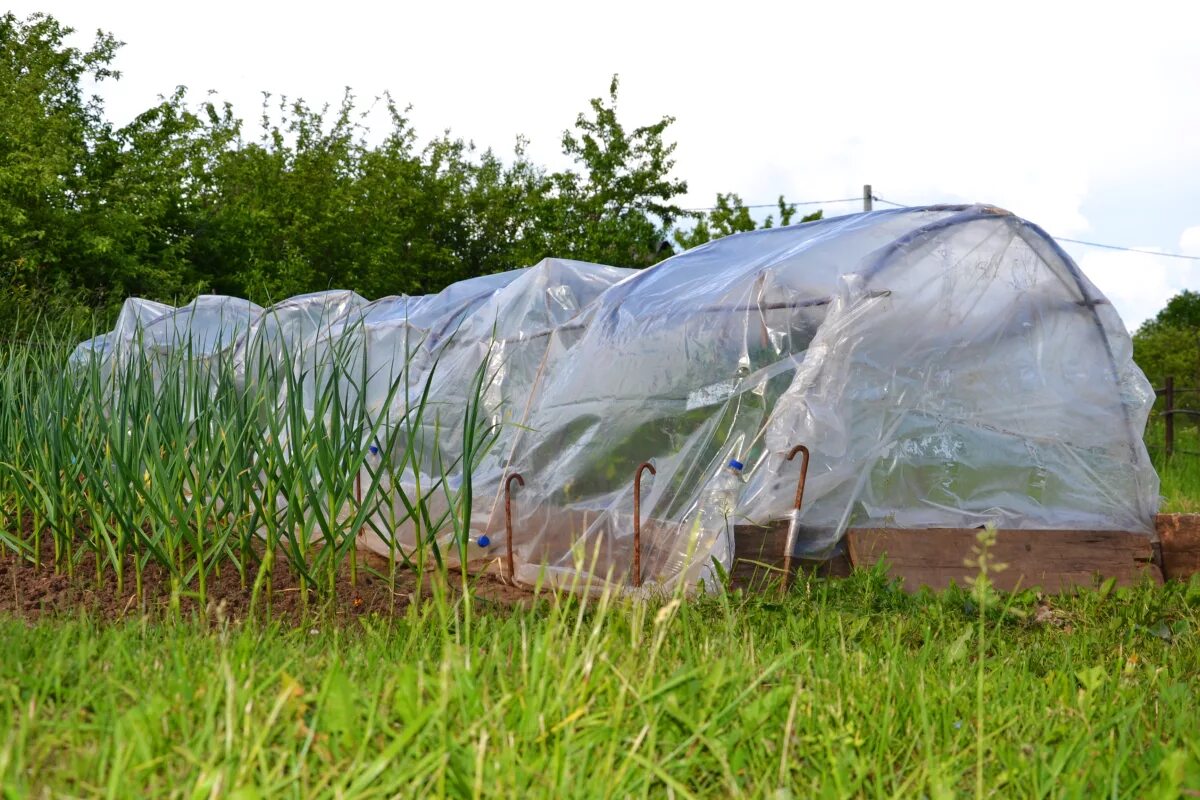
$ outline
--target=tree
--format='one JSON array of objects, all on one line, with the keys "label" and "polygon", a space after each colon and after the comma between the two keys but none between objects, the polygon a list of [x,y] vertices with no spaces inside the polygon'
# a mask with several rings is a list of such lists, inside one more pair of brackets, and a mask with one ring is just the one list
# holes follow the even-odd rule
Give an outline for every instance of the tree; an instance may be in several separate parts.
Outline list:
[{"label": "tree", "polygon": [[561,217],[552,177],[525,156],[525,139],[518,139],[511,158],[507,161],[489,148],[476,156],[475,145],[446,137],[439,145],[439,161],[449,166],[441,170],[441,181],[453,181],[453,190],[445,193],[447,205],[442,212],[449,222],[448,228],[458,265],[458,279],[528,266],[553,253],[551,221]]},{"label": "tree", "polygon": [[545,240],[537,219],[553,188],[542,170],[526,160],[520,143],[509,165],[489,150],[477,155],[472,144],[445,134],[419,149],[406,113],[384,95],[392,127],[379,145],[368,146],[353,94],[347,91],[338,109],[313,110],[299,100],[265,104],[258,141],[232,145],[218,158],[214,199],[197,234],[193,257],[198,271],[215,290],[268,303],[293,294],[334,287],[354,289],[366,296],[433,293],[456,280],[526,265],[544,256]]},{"label": "tree", "polygon": [[[1152,319],[1145,322],[1133,336],[1134,359],[1154,386],[1162,387],[1167,376],[1173,376],[1178,386],[1190,388],[1200,387],[1200,293],[1185,290],[1169,300],[1166,306]],[[1194,406],[1197,401],[1196,395],[1182,395],[1177,405]]]},{"label": "tree", "polygon": [[[775,225],[773,216],[768,214],[761,225],[755,221],[739,196],[734,193],[722,194],[718,192],[715,207],[706,212],[691,212],[696,224],[689,230],[675,231],[674,239],[685,250],[735,233],[771,228]],[[789,225],[797,213],[796,205],[787,203],[781,194],[777,201],[781,227]],[[823,219],[823,211],[819,210],[799,219],[801,223]]]},{"label": "tree", "polygon": [[[214,291],[247,297],[268,304],[291,295],[330,288],[351,288],[368,294],[409,289],[402,278],[412,270],[413,252],[396,241],[411,241],[414,228],[421,229],[426,221],[418,209],[434,201],[421,199],[420,161],[413,151],[414,135],[406,121],[391,105],[393,128],[374,152],[366,145],[353,94],[348,89],[337,108],[311,109],[304,101],[264,96],[257,140],[247,142],[239,137],[219,152],[213,170],[213,189],[194,234],[193,262],[198,277]],[[420,261],[427,266],[439,260],[421,238],[415,243]],[[380,258],[388,259],[392,279],[381,277]]]},{"label": "tree", "polygon": [[171,300],[194,293],[206,284],[193,273],[191,247],[202,210],[214,192],[211,170],[240,127],[229,106],[219,109],[209,102],[191,110],[183,87],[118,130],[106,120],[98,97],[85,97],[82,83],[119,78],[111,64],[120,45],[111,35],[99,31],[91,48],[83,51],[65,44],[73,30],[40,13],[22,21],[9,13],[0,22],[0,131],[0,252],[0,325],[26,327],[37,315],[50,316],[59,324],[89,324],[92,309],[114,309],[129,294]]},{"label": "tree", "polygon": [[674,143],[668,144],[663,136],[675,118],[666,115],[654,123],[627,130],[617,117],[619,79],[615,74],[610,82],[608,102],[599,97],[590,101],[591,116],[583,112],[576,119],[575,131],[565,131],[562,140],[563,153],[572,157],[583,172],[563,171],[551,176],[555,191],[554,201],[542,210],[548,215],[541,220],[552,254],[626,267],[645,267],[664,258],[663,245],[674,222],[685,214],[672,200],[687,191],[686,181],[672,179]]},{"label": "tree", "polygon": [[92,293],[118,302],[129,295],[146,295],[174,301],[209,287],[208,275],[198,274],[194,262],[194,242],[218,191],[214,169],[241,127],[228,105],[219,108],[209,101],[194,110],[188,106],[186,89],[181,87],[107,138],[96,149],[89,172],[93,190],[78,212],[93,241],[102,244],[78,262],[75,275]]},{"label": "tree", "polygon": [[109,34],[98,32],[90,49],[82,50],[66,45],[65,40],[74,31],[41,13],[20,21],[11,11],[0,17],[0,189],[0,288],[5,298],[0,310],[0,324],[11,330],[18,320],[40,312],[56,310],[45,301],[66,298],[75,303],[82,288],[74,277],[83,257],[103,252],[107,242],[88,229],[77,212],[93,198],[93,161],[96,150],[105,146],[112,135],[98,98],[85,96],[81,87],[85,78],[98,82],[119,76],[110,66],[118,44]]}]

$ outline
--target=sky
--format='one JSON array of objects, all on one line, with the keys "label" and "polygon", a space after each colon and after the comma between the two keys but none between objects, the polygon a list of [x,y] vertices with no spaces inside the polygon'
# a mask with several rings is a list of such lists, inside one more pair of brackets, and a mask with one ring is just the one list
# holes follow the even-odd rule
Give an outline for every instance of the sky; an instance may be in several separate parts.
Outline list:
[{"label": "sky", "polygon": [[[531,158],[552,167],[563,166],[560,137],[591,98],[603,95],[614,72],[621,76],[620,119],[630,125],[675,116],[676,174],[690,185],[683,207],[711,207],[716,192],[735,191],[748,203],[859,197],[868,182],[876,195],[898,203],[983,202],[1004,207],[1059,236],[1168,253],[1200,254],[1200,2],[920,2],[722,3],[607,0],[603,3],[541,2],[277,2],[213,0],[204,3],[59,0],[9,3],[17,14],[45,11],[79,30],[81,45],[100,27],[125,42],[116,62],[124,77],[100,86],[110,119],[122,124],[181,84],[199,101],[211,91],[247,120],[257,117],[264,92],[335,104],[349,86],[365,104],[386,90],[410,110],[416,129],[430,137],[445,130],[505,153],[524,135]],[[1200,261],[1063,245],[1134,329],[1183,288],[1200,289]],[[862,202],[824,204],[826,215],[854,212]]]}]

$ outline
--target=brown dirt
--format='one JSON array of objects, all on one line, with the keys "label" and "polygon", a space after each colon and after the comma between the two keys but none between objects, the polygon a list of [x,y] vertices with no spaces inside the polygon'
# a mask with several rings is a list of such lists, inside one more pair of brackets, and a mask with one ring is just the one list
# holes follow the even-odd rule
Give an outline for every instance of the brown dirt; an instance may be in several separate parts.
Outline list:
[{"label": "brown dirt", "polygon": [[[165,616],[171,614],[171,587],[168,573],[157,565],[150,564],[143,570],[141,599],[136,594],[133,564],[126,564],[124,588],[118,592],[115,573],[107,564],[97,582],[94,555],[86,553],[69,576],[55,569],[53,543],[43,540],[40,566],[0,549],[0,614],[29,620],[86,613],[109,622],[142,615]],[[386,576],[387,562],[376,555],[359,552],[356,583],[351,584],[349,563],[343,564],[332,595],[310,593],[306,607],[302,600],[299,581],[280,555],[273,572],[271,597],[261,592],[254,616],[298,625],[318,619],[349,624],[362,615],[401,615],[414,600],[418,576],[412,569],[397,567],[394,593],[387,579],[370,573],[367,566]],[[246,585],[232,563],[225,562],[206,579],[206,602],[201,606],[194,582],[180,592],[179,607],[181,616],[238,620],[251,616],[251,594],[258,563],[247,565]],[[505,605],[530,602],[533,596],[529,590],[508,585],[495,574],[472,575],[473,594],[482,604]],[[427,572],[421,580],[421,596],[428,597],[441,577]],[[453,571],[445,585],[454,596],[462,594],[458,573]]]}]

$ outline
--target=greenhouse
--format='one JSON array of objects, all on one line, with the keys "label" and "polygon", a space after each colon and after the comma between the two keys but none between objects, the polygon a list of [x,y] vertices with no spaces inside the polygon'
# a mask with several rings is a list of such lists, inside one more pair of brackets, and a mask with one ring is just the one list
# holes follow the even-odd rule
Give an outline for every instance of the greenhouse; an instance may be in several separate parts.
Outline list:
[{"label": "greenhouse", "polygon": [[[358,500],[369,483],[372,511],[358,544],[393,559],[436,540],[446,546],[469,535],[469,561],[502,565],[511,525],[514,577],[519,583],[589,581],[653,587],[700,583],[732,565],[734,527],[790,520],[794,556],[828,557],[850,527],[967,528],[993,523],[1005,528],[1117,530],[1153,534],[1159,484],[1141,437],[1155,393],[1132,360],[1130,337],[1113,307],[1046,233],[1014,215],[988,206],[935,206],[871,212],[728,236],[639,271],[551,258],[522,270],[463,281],[435,295],[366,300],[348,291],[304,295],[264,309],[241,299],[205,296],[182,308],[129,299],[113,331],[79,345],[73,364],[101,364],[104,375],[173,354],[219,367],[246,388],[271,375],[270,403],[299,395],[308,416],[362,440]],[[732,507],[714,510],[714,484],[729,480],[731,461],[741,465]],[[794,508],[800,459],[787,460],[798,444],[811,454],[803,505]],[[643,464],[638,511],[635,521],[635,475]],[[470,520],[437,525],[467,507]],[[297,423],[289,421],[271,435],[285,438]]]}]

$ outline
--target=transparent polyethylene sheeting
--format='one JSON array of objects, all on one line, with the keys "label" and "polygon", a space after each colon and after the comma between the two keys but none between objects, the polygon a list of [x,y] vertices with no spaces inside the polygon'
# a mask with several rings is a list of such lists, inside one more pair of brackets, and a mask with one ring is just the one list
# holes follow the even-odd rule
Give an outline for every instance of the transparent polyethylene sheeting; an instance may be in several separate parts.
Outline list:
[{"label": "transparent polyethylene sheeting", "polygon": [[[393,501],[363,542],[385,555],[417,543],[400,499],[445,473],[452,491],[462,486],[463,410],[480,386],[480,416],[499,433],[472,473],[472,536],[487,535],[487,547],[469,546],[472,559],[495,559],[505,546],[503,483],[516,470],[526,481],[512,496],[517,579],[569,583],[583,577],[633,583],[633,473],[645,461],[653,464],[642,485],[642,580],[650,586],[696,583],[733,562],[732,524],[794,519],[797,555],[827,554],[850,526],[973,527],[1116,529],[1152,533],[1159,485],[1141,438],[1154,393],[1133,360],[1129,336],[1112,306],[1042,230],[1008,213],[980,205],[880,211],[731,236],[693,249],[640,272],[550,258],[525,270],[464,281],[432,296],[387,298],[369,303],[347,291],[306,295],[263,311],[233,298],[203,298],[179,311],[130,299],[114,332],[82,344],[72,359],[113,358],[118,344],[144,340],[146,347],[187,346],[206,358],[224,346],[244,363],[252,347],[293,364],[302,391],[312,391],[340,347],[367,378],[338,387],[385,423],[375,436],[391,466],[383,488]],[[744,462],[745,482],[732,520],[723,524],[700,512],[705,487],[732,457]],[[792,515],[799,462],[783,458],[798,443],[812,451],[803,510]],[[426,410],[418,425],[403,425],[423,397]]]},{"label": "transparent polyethylene sheeting", "polygon": [[124,302],[113,330],[84,341],[78,345],[70,357],[70,363],[74,365],[83,365],[93,358],[102,358],[108,365],[127,356],[129,345],[139,338],[141,329],[155,320],[175,310],[169,305],[139,298],[128,298]]}]

